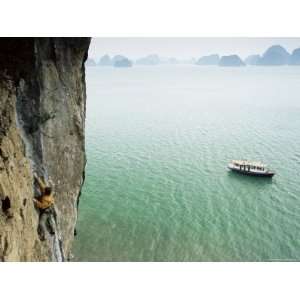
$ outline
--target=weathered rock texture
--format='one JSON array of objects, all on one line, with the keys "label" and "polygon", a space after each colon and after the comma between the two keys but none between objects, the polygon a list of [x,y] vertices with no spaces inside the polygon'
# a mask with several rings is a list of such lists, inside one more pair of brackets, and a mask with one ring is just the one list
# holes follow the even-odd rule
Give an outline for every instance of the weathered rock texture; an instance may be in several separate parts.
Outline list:
[{"label": "weathered rock texture", "polygon": [[[0,43],[0,224],[0,261],[60,261],[69,260],[77,215],[77,204],[84,177],[85,158],[84,139],[85,104],[85,71],[84,66],[90,41],[90,38],[1,38]],[[34,190],[33,175],[34,171],[52,181],[56,203],[55,207],[58,215],[56,235],[46,234],[46,241],[41,241],[37,232],[39,213],[33,204]]]}]

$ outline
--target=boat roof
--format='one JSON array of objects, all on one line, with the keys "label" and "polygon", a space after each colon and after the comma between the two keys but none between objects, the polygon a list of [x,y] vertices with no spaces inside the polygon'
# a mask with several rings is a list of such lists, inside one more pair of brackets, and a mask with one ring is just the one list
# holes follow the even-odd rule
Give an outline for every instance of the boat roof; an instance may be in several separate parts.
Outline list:
[{"label": "boat roof", "polygon": [[232,164],[233,163],[240,165],[249,165],[259,167],[266,167],[266,164],[264,164],[261,162],[257,161],[241,160],[232,160]]}]

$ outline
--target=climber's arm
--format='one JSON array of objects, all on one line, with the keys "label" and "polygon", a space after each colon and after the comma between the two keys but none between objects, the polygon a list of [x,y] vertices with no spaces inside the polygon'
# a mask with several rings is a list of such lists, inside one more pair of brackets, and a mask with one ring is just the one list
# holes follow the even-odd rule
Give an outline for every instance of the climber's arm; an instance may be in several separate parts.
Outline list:
[{"label": "climber's arm", "polygon": [[33,200],[37,208],[42,208],[42,204],[39,200],[34,198]]},{"label": "climber's arm", "polygon": [[37,181],[42,193],[44,193],[46,186],[46,185],[42,179],[40,178],[35,174],[34,175],[34,176]]}]

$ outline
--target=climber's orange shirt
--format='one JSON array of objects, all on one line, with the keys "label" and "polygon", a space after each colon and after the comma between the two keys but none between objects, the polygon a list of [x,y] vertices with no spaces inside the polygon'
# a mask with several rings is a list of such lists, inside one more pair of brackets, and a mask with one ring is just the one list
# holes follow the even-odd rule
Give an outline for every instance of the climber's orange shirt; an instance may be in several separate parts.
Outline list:
[{"label": "climber's orange shirt", "polygon": [[37,207],[40,209],[46,209],[53,205],[54,203],[54,199],[52,195],[45,195],[43,196],[35,202]]}]

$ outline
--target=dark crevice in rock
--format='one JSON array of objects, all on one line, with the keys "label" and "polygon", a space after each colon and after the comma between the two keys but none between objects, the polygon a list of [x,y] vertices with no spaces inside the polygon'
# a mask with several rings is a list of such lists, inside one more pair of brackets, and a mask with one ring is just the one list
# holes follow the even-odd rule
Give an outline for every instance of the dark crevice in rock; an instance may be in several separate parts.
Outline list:
[{"label": "dark crevice in rock", "polygon": [[[76,204],[77,212],[79,209],[80,199],[82,191],[82,190],[81,188],[80,190],[77,198]],[[85,178],[85,169],[82,174],[82,182],[81,187],[82,189],[83,184],[84,186]],[[86,162],[85,165],[86,167]]]},{"label": "dark crevice in rock", "polygon": [[25,221],[24,213],[22,208],[20,208],[20,216],[23,222]]},{"label": "dark crevice in rock", "polygon": [[8,211],[11,207],[11,202],[9,197],[7,195],[2,201],[1,199],[2,204],[1,205],[2,211],[5,213],[9,212]]},{"label": "dark crevice in rock", "polygon": [[26,78],[26,75],[30,77],[30,73],[28,73],[28,70],[31,70],[34,63],[35,52],[34,49],[34,38],[0,38],[0,69],[3,75],[8,76],[16,83],[20,78]]},{"label": "dark crevice in rock", "polygon": [[5,236],[4,241],[3,253],[3,257],[5,257],[7,254],[8,246],[9,248],[8,240],[7,236]]}]

